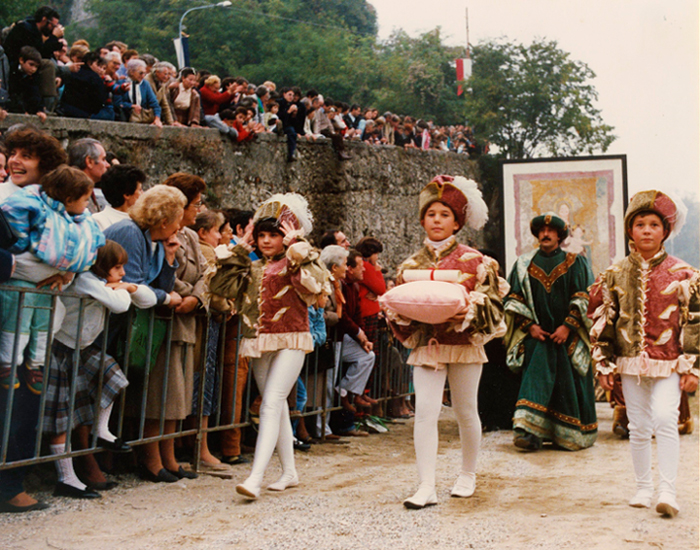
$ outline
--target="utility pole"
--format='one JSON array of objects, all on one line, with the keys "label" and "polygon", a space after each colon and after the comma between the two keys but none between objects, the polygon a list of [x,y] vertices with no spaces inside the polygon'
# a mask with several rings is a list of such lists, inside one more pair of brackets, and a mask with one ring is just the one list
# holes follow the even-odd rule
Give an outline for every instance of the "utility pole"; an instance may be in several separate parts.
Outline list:
[{"label": "utility pole", "polygon": [[469,31],[469,24],[468,7],[465,7],[466,29],[466,53],[465,57],[466,59],[470,59],[470,52]]}]

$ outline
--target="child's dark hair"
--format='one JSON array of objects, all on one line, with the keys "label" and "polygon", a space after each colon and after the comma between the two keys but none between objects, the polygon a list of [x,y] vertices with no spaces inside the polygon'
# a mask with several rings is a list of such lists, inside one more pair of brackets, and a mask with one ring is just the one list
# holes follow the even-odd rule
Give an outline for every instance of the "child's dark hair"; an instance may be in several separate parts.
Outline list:
[{"label": "child's dark hair", "polygon": [[261,232],[267,232],[275,234],[284,235],[281,230],[278,224],[278,220],[274,218],[266,218],[257,221],[254,226],[253,233],[254,240],[257,242],[258,237]]},{"label": "child's dark hair", "polygon": [[235,118],[235,114],[233,110],[229,109],[225,109],[219,113],[219,115],[222,121],[229,120],[234,120]]},{"label": "child's dark hair", "polygon": [[98,249],[96,260],[90,270],[98,277],[103,279],[107,279],[109,275],[109,271],[116,266],[126,264],[128,260],[128,254],[124,248],[117,242],[110,240],[106,240],[105,245]]},{"label": "child's dark hair", "polygon": [[32,61],[36,63],[36,64],[40,64],[42,59],[40,52],[32,46],[24,46],[20,49],[19,58],[24,61]]},{"label": "child's dark hair", "polygon": [[69,201],[76,201],[93,190],[94,184],[92,180],[80,169],[66,165],[62,165],[42,177],[39,182],[44,192],[50,197],[65,204]]}]

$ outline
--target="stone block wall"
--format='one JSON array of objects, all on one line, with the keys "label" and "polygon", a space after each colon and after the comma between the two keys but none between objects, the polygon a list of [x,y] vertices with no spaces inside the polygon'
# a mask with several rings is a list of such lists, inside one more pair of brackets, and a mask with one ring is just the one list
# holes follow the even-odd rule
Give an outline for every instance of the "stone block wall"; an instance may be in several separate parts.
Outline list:
[{"label": "stone block wall", "polygon": [[[92,137],[99,140],[123,162],[137,165],[149,175],[148,185],[160,182],[176,171],[186,171],[200,175],[208,183],[207,202],[213,207],[233,206],[253,210],[272,193],[295,191],[307,197],[315,219],[312,238],[318,238],[326,228],[341,228],[353,243],[366,235],[374,235],[385,244],[382,263],[391,270],[421,245],[424,235],[417,216],[418,196],[422,187],[438,174],[462,175],[479,181],[476,163],[464,155],[434,151],[407,150],[391,146],[370,146],[360,143],[349,143],[347,149],[353,158],[342,162],[337,160],[329,141],[309,142],[299,139],[299,161],[286,163],[286,138],[270,134],[262,135],[252,143],[236,144],[212,129],[157,128],[143,125],[50,117],[43,126],[34,116],[10,115],[0,126],[3,131],[16,122],[32,122],[49,131],[67,146],[70,141],[84,137]],[[465,229],[458,237],[476,247],[499,248],[501,198],[498,189],[488,188],[483,190],[492,215],[486,230],[478,234]]]}]

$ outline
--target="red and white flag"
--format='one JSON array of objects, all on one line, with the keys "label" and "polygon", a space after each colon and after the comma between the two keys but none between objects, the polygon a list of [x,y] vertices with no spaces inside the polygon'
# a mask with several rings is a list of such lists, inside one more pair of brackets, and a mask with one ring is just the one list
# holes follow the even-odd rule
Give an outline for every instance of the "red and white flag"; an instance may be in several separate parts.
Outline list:
[{"label": "red and white flag", "polygon": [[[455,59],[456,67],[456,78],[459,83],[468,79],[469,79],[472,73],[472,61],[469,57],[464,59]],[[462,84],[458,84],[458,89],[457,94],[461,95],[463,92]]]}]

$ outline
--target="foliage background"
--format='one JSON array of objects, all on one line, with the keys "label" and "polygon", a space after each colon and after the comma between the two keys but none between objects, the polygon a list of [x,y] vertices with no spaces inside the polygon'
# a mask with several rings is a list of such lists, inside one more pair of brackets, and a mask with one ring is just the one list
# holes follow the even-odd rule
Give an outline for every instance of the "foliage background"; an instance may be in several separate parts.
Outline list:
[{"label": "foliage background", "polygon": [[[278,86],[298,86],[305,90],[313,87],[330,98],[433,121],[439,125],[465,123],[473,126],[477,139],[498,146],[491,150],[508,159],[604,152],[615,138],[611,127],[604,124],[600,112],[593,106],[597,96],[591,81],[596,77],[592,70],[558,48],[556,42],[537,41],[528,47],[500,40],[473,46],[474,75],[464,86],[469,91],[458,97],[454,60],[465,56],[465,48],[444,45],[440,27],[414,38],[399,29],[383,42],[377,39],[377,15],[369,0],[233,0],[233,6],[193,11],[185,18],[184,31],[188,34],[192,66],[221,75],[244,76],[254,84],[273,79]],[[214,0],[56,0],[52,3],[61,13],[69,41],[84,37],[94,46],[118,39],[142,53],[151,53],[160,59],[175,60],[173,43],[181,16],[188,8],[210,4]],[[31,0],[4,0],[0,6],[0,23],[8,24],[33,12],[42,2]]]}]

